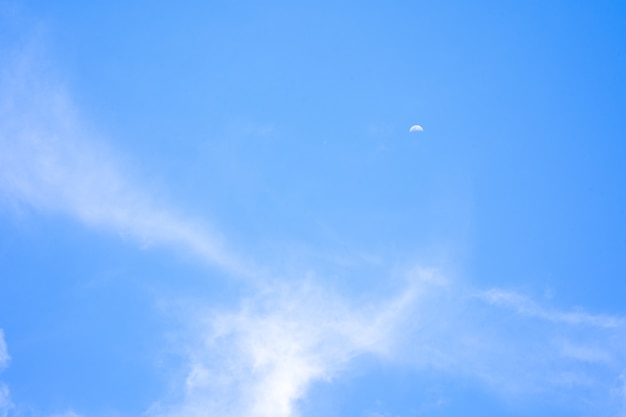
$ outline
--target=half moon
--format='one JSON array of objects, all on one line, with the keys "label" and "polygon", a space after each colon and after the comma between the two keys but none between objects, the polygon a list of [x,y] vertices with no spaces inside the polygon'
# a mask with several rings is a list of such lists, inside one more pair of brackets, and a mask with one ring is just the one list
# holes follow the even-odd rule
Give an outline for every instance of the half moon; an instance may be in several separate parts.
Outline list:
[{"label": "half moon", "polygon": [[409,132],[422,132],[424,129],[419,125],[414,125],[410,127]]}]

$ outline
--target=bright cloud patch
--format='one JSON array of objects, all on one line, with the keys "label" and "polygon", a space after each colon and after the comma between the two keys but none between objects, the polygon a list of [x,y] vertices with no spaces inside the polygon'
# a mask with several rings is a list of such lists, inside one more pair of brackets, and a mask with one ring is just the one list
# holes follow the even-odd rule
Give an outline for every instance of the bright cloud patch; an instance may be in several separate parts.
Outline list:
[{"label": "bright cloud patch", "polygon": [[154,414],[158,416],[191,416],[290,417],[298,415],[296,402],[303,398],[312,382],[331,381],[357,356],[365,354],[386,354],[394,341],[398,323],[405,318],[416,293],[412,287],[390,301],[373,303],[366,307],[359,307],[310,283],[297,286],[282,285],[244,302],[238,311],[210,313],[202,313],[195,321],[201,325],[192,332],[202,336],[189,356],[190,370],[185,382],[184,402],[172,407],[155,407]]}]

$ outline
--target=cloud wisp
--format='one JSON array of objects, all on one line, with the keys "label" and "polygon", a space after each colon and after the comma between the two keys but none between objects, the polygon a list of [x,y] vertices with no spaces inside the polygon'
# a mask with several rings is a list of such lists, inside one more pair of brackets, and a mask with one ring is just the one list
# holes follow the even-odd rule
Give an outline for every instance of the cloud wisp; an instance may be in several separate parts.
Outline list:
[{"label": "cloud wisp", "polygon": [[592,314],[580,309],[569,311],[545,305],[522,294],[501,289],[477,291],[453,285],[434,287],[427,297],[422,297],[416,309],[419,313],[412,330],[410,348],[404,347],[401,357],[420,368],[433,368],[451,376],[475,379],[488,390],[511,400],[539,401],[561,403],[568,407],[613,415],[621,399],[620,377],[626,368],[626,322],[624,317]]},{"label": "cloud wisp", "polygon": [[583,374],[583,369],[591,367],[583,379],[589,381],[593,379],[592,375],[599,376],[603,369],[618,378],[622,370],[626,368],[626,318],[619,316],[592,314],[581,309],[567,311],[546,307],[522,294],[498,289],[491,289],[478,294],[478,297],[495,309],[494,315],[510,312],[515,313],[506,320],[511,324],[533,330],[535,336],[544,338],[538,341],[544,344],[545,351],[552,350],[552,356],[560,359],[563,369],[563,374],[573,375],[572,369],[580,368],[579,376]]},{"label": "cloud wisp", "polygon": [[4,333],[2,329],[0,329],[0,370],[7,366],[10,359],[8,352],[7,346],[4,337]]},{"label": "cloud wisp", "polygon": [[298,285],[283,284],[244,301],[238,310],[215,312],[195,312],[193,334],[201,336],[190,346],[195,346],[188,354],[189,371],[184,382],[183,399],[177,405],[156,405],[150,414],[156,417],[200,417],[216,415],[227,417],[298,417],[298,402],[302,400],[313,383],[331,381],[347,368],[353,358],[366,354],[382,356],[389,354],[400,322],[405,319],[416,295],[415,288],[411,286],[394,298],[383,302],[377,301],[360,306],[323,289],[309,281]]},{"label": "cloud wisp", "polygon": [[13,407],[10,397],[8,387],[4,384],[0,382],[0,417],[7,417],[10,411]]},{"label": "cloud wisp", "polygon": [[[7,417],[9,413],[13,406],[11,401],[8,387],[4,383],[0,382],[0,417]],[[0,371],[7,366],[10,360],[6,343],[4,337],[4,333],[2,329],[0,329]]]},{"label": "cloud wisp", "polygon": [[483,292],[478,296],[491,304],[508,308],[515,310],[520,315],[546,320],[551,322],[575,325],[585,325],[593,327],[608,328],[612,328],[623,327],[626,323],[623,318],[603,315],[593,315],[582,311],[564,312],[545,309],[532,300],[517,293],[498,289],[493,289]]},{"label": "cloud wisp", "polygon": [[0,195],[9,203],[30,205],[36,208],[65,214],[78,219],[88,226],[108,230],[131,238],[143,245],[161,244],[173,246],[195,254],[214,266],[239,277],[251,274],[250,270],[232,252],[225,249],[222,241],[205,226],[179,215],[163,204],[159,204],[143,189],[128,178],[114,154],[80,119],[70,97],[61,83],[54,83],[40,73],[42,64],[27,50],[13,59],[12,65],[4,65],[0,80]]}]

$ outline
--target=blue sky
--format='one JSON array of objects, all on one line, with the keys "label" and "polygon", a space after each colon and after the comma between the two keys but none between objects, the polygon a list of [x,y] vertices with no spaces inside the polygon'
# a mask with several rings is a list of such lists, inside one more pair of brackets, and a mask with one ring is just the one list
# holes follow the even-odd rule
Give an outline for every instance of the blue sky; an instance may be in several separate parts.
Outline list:
[{"label": "blue sky", "polygon": [[[399,417],[428,416],[625,416],[626,410],[626,128],[626,6],[617,1],[275,2],[100,2],[0,1],[0,417],[307,417],[326,416]],[[424,132],[408,132],[413,124],[423,125]]]}]

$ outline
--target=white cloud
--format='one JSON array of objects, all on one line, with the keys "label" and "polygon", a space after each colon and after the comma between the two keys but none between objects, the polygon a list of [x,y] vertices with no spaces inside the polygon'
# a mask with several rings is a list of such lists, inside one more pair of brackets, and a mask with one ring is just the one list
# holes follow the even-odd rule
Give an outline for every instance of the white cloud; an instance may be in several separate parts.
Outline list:
[{"label": "white cloud", "polygon": [[496,289],[491,289],[480,294],[479,296],[491,304],[512,308],[518,313],[525,316],[538,318],[554,322],[575,325],[584,325],[607,328],[623,327],[626,323],[625,318],[602,315],[594,315],[581,311],[576,311],[566,312],[550,310],[541,307],[536,303],[530,299],[519,294],[513,292]]},{"label": "white cloud", "polygon": [[[0,417],[7,417],[9,411],[12,407],[8,387],[4,384],[0,382]],[[2,329],[0,329],[0,370],[5,367],[6,367],[10,359],[8,352],[7,346],[4,337],[4,333]]]},{"label": "white cloud", "polygon": [[6,417],[9,415],[9,411],[14,407],[10,399],[9,390],[5,384],[0,383],[0,417]]},{"label": "white cloud", "polygon": [[2,329],[0,329],[0,370],[5,367],[8,363],[10,359],[8,352],[7,346],[4,337],[4,333]]},{"label": "white cloud", "polygon": [[154,407],[152,414],[158,416],[202,417],[218,415],[224,417],[292,417],[298,415],[297,404],[304,396],[312,383],[331,380],[340,374],[356,356],[367,354],[385,355],[390,352],[400,322],[405,318],[416,294],[413,285],[399,296],[386,302],[372,302],[364,306],[355,305],[329,291],[325,291],[310,283],[282,285],[246,301],[237,312],[202,313],[198,321],[204,324],[192,332],[202,337],[190,354],[189,372],[185,381],[184,400],[178,405]]},{"label": "white cloud", "polygon": [[620,375],[619,380],[619,384],[618,389],[614,390],[616,395],[618,399],[621,403],[621,416],[626,416],[626,372]]},{"label": "white cloud", "polygon": [[26,203],[40,209],[49,210],[72,216],[90,226],[108,230],[131,237],[143,244],[163,244],[175,246],[198,255],[208,262],[229,272],[241,275],[249,274],[249,270],[230,252],[225,249],[215,233],[208,232],[206,227],[176,214],[163,204],[159,204],[126,176],[116,157],[81,120],[62,84],[49,81],[43,63],[27,51],[17,55],[11,66],[5,64],[0,81],[0,193],[7,202]]},{"label": "white cloud", "polygon": [[[581,407],[609,408],[613,382],[626,366],[626,352],[623,348],[626,338],[626,330],[624,317],[591,314],[582,310],[566,311],[546,306],[519,293],[497,289],[480,292],[478,297],[470,297],[465,305],[469,319],[465,328],[459,330],[462,355],[445,352],[454,358],[453,362],[468,374],[476,376],[494,390],[510,396],[523,397],[533,396],[548,397],[554,400],[560,398],[574,408]],[[482,307],[471,300],[472,298],[484,303]]]},{"label": "white cloud", "polygon": [[49,417],[81,417],[81,415],[76,413],[75,412],[70,410],[60,414],[55,414]]}]

